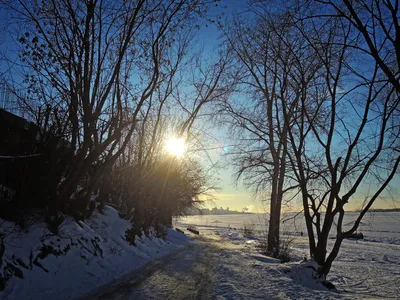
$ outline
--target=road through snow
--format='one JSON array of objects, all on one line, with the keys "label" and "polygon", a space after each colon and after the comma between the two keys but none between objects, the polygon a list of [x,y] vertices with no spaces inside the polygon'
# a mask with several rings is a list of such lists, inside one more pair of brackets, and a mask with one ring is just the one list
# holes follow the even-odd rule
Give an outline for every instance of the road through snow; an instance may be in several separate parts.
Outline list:
[{"label": "road through snow", "polygon": [[[329,278],[337,285],[339,291],[334,291],[316,287],[307,286],[310,279],[300,277],[292,273],[291,264],[282,264],[276,259],[260,255],[255,247],[256,240],[244,239],[236,232],[227,232],[217,229],[213,230],[202,228],[200,237],[196,237],[190,244],[174,253],[149,263],[137,272],[128,275],[116,285],[109,285],[84,299],[133,299],[247,299],[380,299],[397,298],[399,293],[398,252],[400,245],[388,245],[384,248],[372,243],[350,243],[344,247],[341,257],[336,263]],[[380,262],[379,257],[386,253],[388,257]],[[372,255],[378,258],[368,259]],[[351,246],[351,250],[346,247]]]},{"label": "road through snow", "polygon": [[294,284],[293,280],[284,274],[285,269],[280,270],[280,264],[278,260],[258,254],[251,245],[239,245],[228,242],[217,236],[208,234],[207,237],[198,237],[186,247],[181,249],[174,253],[145,265],[142,269],[127,276],[117,284],[107,286],[83,299],[97,299],[101,300],[110,299],[121,300],[136,299],[265,299],[284,299],[313,298],[324,299],[343,298],[340,294],[324,291],[311,291],[304,287]]},{"label": "road through snow", "polygon": [[190,244],[190,245],[164,257],[149,263],[137,272],[126,276],[118,285],[112,285],[104,287],[94,294],[88,296],[86,299],[114,299],[119,300],[138,299],[209,299],[210,289],[214,274],[214,261],[216,254],[220,249],[217,243],[203,238],[198,238]]}]

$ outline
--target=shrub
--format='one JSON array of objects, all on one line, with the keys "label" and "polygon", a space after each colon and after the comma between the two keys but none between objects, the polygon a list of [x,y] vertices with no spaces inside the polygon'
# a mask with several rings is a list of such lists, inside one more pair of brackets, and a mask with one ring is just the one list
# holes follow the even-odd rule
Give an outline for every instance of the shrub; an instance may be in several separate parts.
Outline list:
[{"label": "shrub", "polygon": [[243,235],[244,237],[248,237],[252,236],[254,232],[255,226],[254,224],[244,224],[243,227]]},{"label": "shrub", "polygon": [[135,239],[137,235],[137,232],[134,227],[130,228],[125,231],[125,238],[127,242],[131,245],[136,246]]},{"label": "shrub", "polygon": [[165,239],[166,235],[167,237],[168,231],[167,227],[159,223],[157,223],[155,227],[155,230],[157,238],[160,238]]},{"label": "shrub", "polygon": [[280,259],[281,263],[283,263],[291,261],[291,251],[292,253],[291,247],[295,238],[287,236],[284,238],[282,237],[280,241],[279,248],[277,252],[276,258]]},{"label": "shrub", "polygon": [[49,215],[45,217],[45,221],[47,225],[48,230],[52,233],[56,235],[59,233],[59,228],[60,226],[63,222],[65,218],[64,215],[60,214],[53,216]]},{"label": "shrub", "polygon": [[96,201],[91,201],[89,202],[89,206],[88,208],[86,217],[89,218],[93,213],[96,207]]},{"label": "shrub", "polygon": [[278,259],[283,263],[288,262],[292,260],[292,255],[291,257],[292,252],[291,247],[293,243],[294,239],[294,238],[289,236],[283,237],[281,237],[279,245],[279,249],[275,249],[272,253],[268,251],[268,245],[267,238],[266,236],[262,238],[257,247],[261,253]]}]

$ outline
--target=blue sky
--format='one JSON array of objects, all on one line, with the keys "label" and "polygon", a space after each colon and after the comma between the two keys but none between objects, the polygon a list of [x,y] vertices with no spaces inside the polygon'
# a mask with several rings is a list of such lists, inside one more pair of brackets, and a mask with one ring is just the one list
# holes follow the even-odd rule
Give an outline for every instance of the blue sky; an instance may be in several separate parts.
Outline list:
[{"label": "blue sky", "polygon": [[[219,170],[219,181],[218,186],[221,188],[215,194],[216,200],[212,203],[206,203],[206,207],[210,208],[215,206],[224,208],[228,207],[232,210],[241,210],[246,207],[255,212],[259,212],[264,211],[264,203],[253,200],[251,191],[247,191],[242,185],[236,186],[234,182],[234,176],[235,170],[230,165],[228,160],[223,157],[224,151],[218,149],[209,151],[210,158],[214,162],[220,161],[226,168]],[[201,28],[197,38],[204,48],[206,55],[214,56],[216,47],[220,42],[219,38],[220,34],[215,24],[210,23]],[[213,18],[223,14],[222,21],[230,17],[233,12],[240,12],[245,10],[246,1],[242,0],[223,0],[213,7],[208,13],[208,17]],[[215,129],[210,132],[217,140],[210,142],[218,147],[222,145],[223,148],[232,144],[232,141],[225,129]],[[376,202],[376,207],[384,208],[396,206],[396,202],[394,204],[388,194],[386,197],[381,199]],[[350,209],[354,209],[361,205],[363,200],[363,194],[367,192],[368,187],[365,187],[353,201]],[[15,53],[12,42],[7,41],[0,46],[0,51],[7,49],[9,54]],[[295,201],[289,210],[299,210],[300,203]],[[400,185],[400,181],[397,177],[392,186],[396,187]],[[4,63],[0,65],[1,70],[4,70],[6,65]],[[398,195],[394,190],[396,200]],[[0,15],[0,16],[4,21],[4,15]],[[400,206],[397,202],[398,207]]]},{"label": "blue sky", "polygon": [[[210,150],[209,154],[213,161],[220,161],[226,168],[219,171],[219,185],[221,189],[215,193],[215,202],[206,203],[206,207],[210,208],[215,206],[224,208],[228,207],[235,210],[241,210],[246,207],[255,212],[260,212],[265,211],[265,202],[257,201],[253,199],[251,191],[246,190],[242,185],[235,186],[234,177],[235,170],[230,166],[229,161],[223,155],[224,151],[218,150]],[[209,24],[208,26],[201,29],[199,34],[199,38],[203,43],[207,54],[212,56],[214,52],[214,48],[218,45],[220,33],[214,24]],[[234,12],[241,12],[245,10],[246,1],[232,1],[226,0],[221,2],[218,6],[211,9],[209,13],[210,17],[215,17],[224,12],[223,20],[228,18]],[[395,188],[400,186],[400,179],[398,175],[392,182],[390,191],[385,192],[380,199],[375,202],[374,208],[389,208],[400,207],[400,202],[398,202],[398,193]],[[363,186],[358,192],[355,197],[352,198],[347,207],[351,210],[361,208],[366,195],[369,193],[369,189],[374,190],[373,186]],[[233,143],[226,130],[218,129],[211,133],[217,138],[216,146],[221,145],[225,147]],[[293,211],[301,210],[301,202],[295,199],[290,207],[283,208],[284,210]]]}]

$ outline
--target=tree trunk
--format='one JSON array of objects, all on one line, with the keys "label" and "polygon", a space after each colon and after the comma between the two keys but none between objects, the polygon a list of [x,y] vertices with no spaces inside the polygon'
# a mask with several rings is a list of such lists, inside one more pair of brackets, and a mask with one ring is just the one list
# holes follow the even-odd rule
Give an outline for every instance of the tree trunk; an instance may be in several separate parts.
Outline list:
[{"label": "tree trunk", "polygon": [[270,205],[270,214],[268,234],[268,242],[267,249],[268,253],[275,256],[279,248],[279,236],[280,214],[280,205],[278,205],[280,202],[278,198],[278,194],[279,168],[274,167],[274,177],[272,181],[272,185]]},{"label": "tree trunk", "polygon": [[303,197],[303,204],[304,214],[307,232],[309,241],[309,245],[310,255],[312,258],[314,255],[316,250],[314,233],[313,228],[312,220],[309,209],[307,196],[304,191],[303,193],[302,191]]},{"label": "tree trunk", "polygon": [[[272,186],[270,200],[270,214],[268,231],[267,244],[267,250],[269,254],[273,253],[276,246],[275,243],[276,240],[275,235],[274,227],[276,222],[275,219],[275,214],[276,194],[276,182],[277,180],[275,176],[272,181]],[[276,172],[273,173],[276,174]]]},{"label": "tree trunk", "polygon": [[323,276],[323,278],[326,278],[331,268],[333,262],[336,258],[339,253],[339,250],[344,237],[341,236],[336,238],[336,240],[334,246],[331,252],[326,260],[323,264],[320,270],[320,276]]}]

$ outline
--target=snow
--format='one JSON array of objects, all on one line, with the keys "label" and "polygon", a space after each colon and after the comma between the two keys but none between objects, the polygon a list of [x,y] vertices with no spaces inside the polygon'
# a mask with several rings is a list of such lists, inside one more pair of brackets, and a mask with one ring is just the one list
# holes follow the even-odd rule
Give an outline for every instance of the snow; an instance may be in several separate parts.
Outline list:
[{"label": "snow", "polygon": [[[260,254],[258,249],[255,247],[257,239],[253,239],[248,243],[249,240],[239,234],[233,234],[229,235],[228,230],[219,228],[203,228],[199,227],[200,234],[208,238],[214,235],[219,238],[220,249],[216,255],[215,259],[216,264],[210,298],[213,299],[311,299],[337,298],[341,295],[322,288],[317,290],[295,282],[291,277],[290,273],[292,269],[291,264],[281,264],[280,260]],[[235,237],[231,241],[230,237]]]},{"label": "snow", "polygon": [[[312,260],[304,261],[304,257],[309,258],[307,237],[297,236],[283,236],[284,239],[291,240],[290,253],[293,261],[286,263],[281,263],[276,259],[262,255],[258,246],[263,240],[262,232],[256,232],[252,238],[243,237],[243,227],[237,226],[236,230],[228,226],[223,228],[219,223],[218,226],[202,225],[196,225],[201,237],[214,241],[219,244],[219,249],[215,259],[215,272],[210,298],[221,299],[359,299],[385,299],[396,298],[400,293],[400,245],[365,241],[345,240],[329,274],[327,280],[335,285],[336,289],[329,289],[318,280],[313,277],[318,266]],[[187,220],[196,220],[196,216],[175,221],[176,226],[185,227],[192,224]],[[332,246],[334,239],[328,242]],[[239,222],[238,217],[235,222]]]},{"label": "snow", "polygon": [[[282,235],[284,240],[290,242],[290,254],[292,261],[284,263],[261,253],[265,232],[259,228],[250,236],[244,237],[240,218],[228,219],[201,225],[192,222],[196,217],[178,220],[175,224],[178,228],[184,229],[194,225],[200,232],[200,236],[189,234],[194,240],[179,232],[170,229],[166,240],[145,237],[138,239],[136,248],[125,242],[125,230],[131,225],[128,221],[120,219],[116,210],[107,207],[104,215],[97,213],[83,223],[68,219],[62,225],[60,236],[50,235],[43,223],[33,226],[28,233],[16,231],[6,222],[0,223],[1,230],[7,234],[5,255],[1,271],[11,262],[23,272],[23,279],[14,276],[10,279],[4,292],[0,292],[0,299],[69,299],[82,296],[92,300],[95,294],[101,299],[163,299],[167,298],[180,299],[204,298],[211,299],[383,299],[396,298],[400,293],[400,245],[380,242],[345,240],[329,274],[327,280],[335,285],[336,289],[329,289],[313,276],[318,265],[308,259],[308,241],[294,230],[292,235]],[[43,255],[43,249],[51,246],[55,254]],[[385,238],[384,231],[380,230],[381,237]],[[242,224],[251,224],[245,219]],[[232,226],[225,226],[228,220]],[[334,240],[328,240],[331,247]],[[145,269],[139,268],[145,264]]]},{"label": "snow", "polygon": [[315,290],[326,290],[326,287],[322,284],[321,280],[317,278],[317,273],[319,266],[314,260],[307,260],[309,261],[304,261],[296,264],[292,264],[291,268],[289,272],[287,272],[292,279],[297,283],[308,288]]},{"label": "snow", "polygon": [[[395,244],[400,245],[400,212],[368,212],[365,216],[357,232],[363,233],[365,241],[376,242],[388,244]],[[198,215],[186,217],[179,220],[185,223],[206,227],[229,228],[243,229],[245,225],[250,224],[254,226],[255,231],[258,235],[265,234],[266,223],[268,224],[268,214],[231,214],[229,215]],[[306,228],[303,215],[294,213],[283,213],[282,218],[283,222],[281,226],[282,235],[301,236],[301,232],[306,235]],[[359,214],[355,212],[348,212],[345,216],[345,229],[349,229]],[[336,232],[331,232],[333,238]]]},{"label": "snow", "polygon": [[[34,224],[28,232],[18,231],[12,223],[0,220],[0,228],[7,235],[4,241],[5,249],[2,265],[0,267],[0,274],[11,274],[6,269],[6,265],[12,265],[22,271],[22,279],[14,275],[8,280],[5,290],[0,293],[0,299],[70,299],[84,294],[98,287],[116,280],[124,275],[137,269],[153,259],[167,254],[187,244],[190,240],[187,236],[172,229],[168,229],[168,234],[165,240],[152,237],[137,238],[135,246],[130,245],[125,239],[125,230],[131,226],[129,221],[120,218],[117,211],[110,207],[106,207],[103,215],[96,212],[86,221],[78,223],[68,216],[61,226],[59,236],[51,234],[43,223]],[[50,254],[46,254],[46,249],[53,249]]]},{"label": "snow", "polygon": [[0,159],[12,159],[27,158],[36,157],[42,155],[40,154],[32,154],[28,155],[25,155],[3,156],[0,155]]}]

